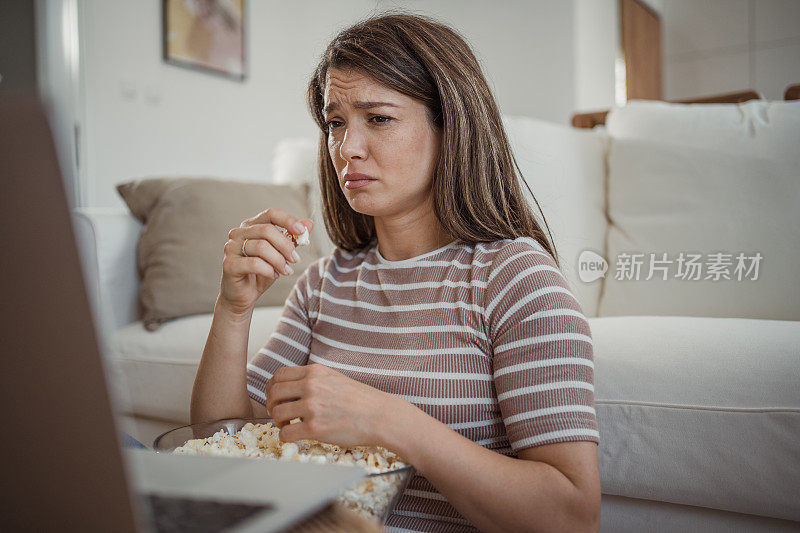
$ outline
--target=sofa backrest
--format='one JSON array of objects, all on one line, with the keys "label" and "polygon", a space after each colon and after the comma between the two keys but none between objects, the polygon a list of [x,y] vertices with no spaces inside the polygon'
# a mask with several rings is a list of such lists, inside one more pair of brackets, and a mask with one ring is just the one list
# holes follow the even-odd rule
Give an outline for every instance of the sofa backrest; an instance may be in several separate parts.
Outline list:
[{"label": "sofa backrest", "polygon": [[[577,267],[578,258],[583,249],[602,254],[607,223],[604,213],[604,197],[603,192],[605,136],[602,130],[580,130],[533,118],[518,116],[503,116],[503,120],[514,154],[523,176],[538,200],[552,233],[561,265],[561,269],[587,316],[596,316],[601,289],[602,279],[587,284],[578,278]],[[303,180],[311,183],[314,211],[310,217],[315,222],[315,231],[312,237],[322,243],[320,249],[332,250],[334,246],[327,237],[321,215],[319,188],[316,182],[317,140],[302,138],[286,138],[277,145],[272,160],[272,180],[277,183],[291,183]],[[524,193],[537,216],[541,216],[526,187],[521,184]]]},{"label": "sofa backrest", "polygon": [[[602,256],[607,225],[604,209],[604,154],[606,147],[606,136],[603,129],[583,130],[529,117],[503,115],[503,121],[516,160],[522,175],[539,204],[552,233],[562,270],[585,315],[589,317],[596,317],[603,280],[602,276],[590,281],[581,281],[578,269],[579,258],[585,250]],[[538,216],[539,212],[527,188],[522,182],[523,193]]]},{"label": "sofa backrest", "polygon": [[800,287],[795,273],[800,242],[800,102],[753,100],[740,104],[678,104],[655,101],[630,101],[626,106],[612,108],[605,123],[609,137],[608,168],[608,205],[610,222],[606,257],[610,265],[599,310],[599,315],[672,315],[800,320]]}]

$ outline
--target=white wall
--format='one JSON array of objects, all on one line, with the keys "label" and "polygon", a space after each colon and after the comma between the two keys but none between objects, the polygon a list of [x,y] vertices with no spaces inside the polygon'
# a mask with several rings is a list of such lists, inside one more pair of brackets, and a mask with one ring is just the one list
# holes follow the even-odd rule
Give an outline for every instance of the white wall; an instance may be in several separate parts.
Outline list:
[{"label": "white wall", "polygon": [[574,2],[510,0],[496,5],[482,0],[446,0],[414,1],[353,0],[289,2],[250,0],[247,34],[248,76],[244,83],[166,64],[161,60],[160,1],[84,0],[82,28],[85,87],[85,124],[87,142],[85,206],[123,206],[113,184],[141,177],[159,175],[203,175],[267,181],[271,153],[279,138],[316,135],[317,130],[304,105],[305,85],[328,41],[341,29],[376,10],[399,7],[440,18],[460,31],[473,47],[492,86],[502,113],[527,115],[567,124],[575,106],[574,81]]},{"label": "white wall", "polygon": [[502,113],[531,116],[568,125],[574,106],[574,9],[573,2],[545,0],[503,0],[499,2],[489,2],[485,0],[415,0],[395,1],[377,0],[378,9],[401,8],[432,16],[455,28],[472,47],[487,77]]},{"label": "white wall", "polygon": [[[567,125],[573,112],[606,109],[615,103],[614,64],[619,56],[618,0],[507,0],[498,4],[479,0],[356,0],[281,2],[274,0],[249,0],[247,36],[248,76],[244,83],[163,63],[161,58],[160,1],[80,0],[78,10],[83,74],[74,79],[79,94],[69,94],[62,10],[78,0],[37,0],[37,20],[45,20],[39,29],[40,60],[49,77],[40,76],[53,105],[51,111],[60,157],[71,181],[79,174],[83,181],[69,193],[77,205],[122,206],[113,184],[139,177],[182,174],[268,180],[271,152],[280,138],[316,136],[316,129],[305,107],[304,94],[306,82],[323,49],[336,32],[363,16],[394,6],[434,16],[458,29],[472,46],[481,63],[503,113],[531,116]],[[753,88],[770,98],[780,98],[785,86],[800,79],[800,0],[645,0],[663,17],[665,54],[665,98],[678,98]],[[74,125],[81,129],[81,144],[74,146]],[[76,153],[82,166],[74,168]]]},{"label": "white wall", "polygon": [[663,10],[665,57],[665,99],[685,98],[750,89],[756,90],[769,99],[782,100],[786,86],[800,82],[800,0],[668,0],[663,2]]},{"label": "white wall", "polygon": [[615,65],[617,58],[621,56],[620,43],[619,0],[575,0],[574,49],[575,47],[574,78],[574,110],[584,112],[609,109],[615,103]]},{"label": "white wall", "polygon": [[85,28],[86,127],[88,138],[88,206],[123,205],[113,185],[130,179],[158,175],[204,175],[245,179],[265,179],[272,147],[281,137],[314,135],[314,126],[303,104],[305,82],[331,31],[375,6],[366,0],[330,3],[316,1],[312,11],[305,2],[249,1],[246,52],[249,71],[243,83],[162,62],[160,1],[130,2],[122,0],[86,0]]}]

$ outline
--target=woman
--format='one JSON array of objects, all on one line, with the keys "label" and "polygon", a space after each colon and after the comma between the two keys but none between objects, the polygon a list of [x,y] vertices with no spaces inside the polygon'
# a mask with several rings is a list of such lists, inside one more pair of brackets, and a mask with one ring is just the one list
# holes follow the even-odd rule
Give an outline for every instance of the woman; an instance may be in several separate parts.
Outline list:
[{"label": "woman", "polygon": [[345,445],[370,444],[390,448],[415,466],[417,472],[387,523],[389,531],[595,531],[599,528],[600,496],[597,449],[599,441],[593,401],[593,355],[589,326],[558,268],[556,253],[524,197],[498,109],[473,52],[454,31],[424,16],[392,13],[368,19],[340,33],[328,47],[308,86],[308,104],[320,129],[319,174],[327,233],[338,248],[311,265],[299,278],[287,300],[281,320],[262,350],[245,366],[248,331],[255,301],[293,261],[294,246],[275,226],[299,233],[313,224],[272,207],[231,230],[225,249],[221,289],[192,396],[192,421],[272,415],[284,442],[310,438]]}]

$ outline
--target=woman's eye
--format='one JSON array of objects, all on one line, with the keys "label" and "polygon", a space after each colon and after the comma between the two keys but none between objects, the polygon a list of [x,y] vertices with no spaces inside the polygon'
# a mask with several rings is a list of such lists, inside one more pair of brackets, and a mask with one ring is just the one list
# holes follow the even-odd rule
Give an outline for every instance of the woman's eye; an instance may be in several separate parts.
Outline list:
[{"label": "woman's eye", "polygon": [[[373,123],[378,125],[382,125],[386,124],[392,120],[392,118],[384,116],[377,115],[369,118]],[[330,120],[325,123],[326,128],[330,130],[331,129],[338,127],[333,124],[341,121],[334,120]],[[380,120],[374,120],[378,118]]]},{"label": "woman's eye", "polygon": [[374,116],[369,120],[376,119],[384,119],[375,123],[377,124],[384,124],[388,123],[391,119],[390,117],[382,116]]}]

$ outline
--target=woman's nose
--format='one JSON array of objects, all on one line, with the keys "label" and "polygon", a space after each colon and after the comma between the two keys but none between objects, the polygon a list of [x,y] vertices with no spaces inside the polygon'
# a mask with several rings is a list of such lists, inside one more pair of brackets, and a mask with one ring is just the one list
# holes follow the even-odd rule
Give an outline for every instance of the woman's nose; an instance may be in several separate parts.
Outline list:
[{"label": "woman's nose", "polygon": [[348,128],[345,132],[340,148],[340,154],[343,159],[348,160],[355,157],[359,157],[363,159],[366,155],[367,149],[365,136],[355,128]]}]

